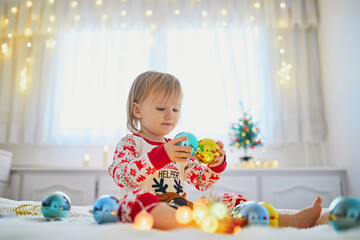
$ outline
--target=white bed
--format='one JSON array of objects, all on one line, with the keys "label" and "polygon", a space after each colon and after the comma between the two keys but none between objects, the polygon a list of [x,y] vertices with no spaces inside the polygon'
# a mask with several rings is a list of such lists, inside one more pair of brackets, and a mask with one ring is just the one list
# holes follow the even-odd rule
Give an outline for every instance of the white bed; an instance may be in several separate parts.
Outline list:
[{"label": "white bed", "polygon": [[[254,240],[258,239],[275,240],[285,239],[298,240],[305,240],[314,239],[321,240],[342,239],[346,240],[351,239],[360,239],[360,228],[356,228],[341,232],[337,232],[329,225],[320,225],[309,229],[283,228],[278,228],[255,226],[246,226],[236,234],[232,235],[226,234],[210,234],[194,228],[186,228],[169,231],[163,231],[155,229],[144,231],[138,230],[133,228],[132,224],[111,223],[102,225],[96,224],[89,211],[93,206],[73,206],[71,211],[68,217],[61,221],[45,221],[42,216],[20,216],[16,217],[0,218],[0,240],[7,240],[24,239],[28,240],[57,239],[61,240],[84,239],[90,240],[131,239],[144,239],[148,240],[173,239],[177,240],[192,239],[204,239],[208,240],[215,239],[249,239]],[[0,210],[7,210],[26,203],[38,205],[41,202],[15,201],[0,197]]]}]

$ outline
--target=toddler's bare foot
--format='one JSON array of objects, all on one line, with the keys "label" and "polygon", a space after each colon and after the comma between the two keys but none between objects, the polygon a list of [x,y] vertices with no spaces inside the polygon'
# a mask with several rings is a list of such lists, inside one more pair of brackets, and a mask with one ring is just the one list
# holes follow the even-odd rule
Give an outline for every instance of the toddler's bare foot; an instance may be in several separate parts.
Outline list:
[{"label": "toddler's bare foot", "polygon": [[321,213],[322,207],[321,208],[322,199],[319,197],[317,197],[312,205],[294,214],[279,214],[279,227],[290,227],[303,228],[307,228],[311,227],[315,224],[319,217]]}]

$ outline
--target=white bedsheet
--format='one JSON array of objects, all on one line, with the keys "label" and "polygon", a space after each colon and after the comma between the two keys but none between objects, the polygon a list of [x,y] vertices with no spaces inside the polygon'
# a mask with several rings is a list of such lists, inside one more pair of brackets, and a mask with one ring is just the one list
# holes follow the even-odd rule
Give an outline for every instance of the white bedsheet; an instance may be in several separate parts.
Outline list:
[{"label": "white bedsheet", "polygon": [[[65,240],[82,239],[93,240],[130,239],[159,240],[164,239],[169,240],[204,239],[208,240],[217,239],[249,239],[254,240],[258,239],[275,240],[279,240],[284,239],[289,240],[307,240],[311,239],[324,240],[341,239],[347,240],[360,239],[360,228],[356,228],[341,232],[337,232],[329,225],[321,225],[307,229],[285,228],[275,228],[264,226],[246,226],[236,234],[232,235],[226,234],[210,234],[194,228],[187,228],[165,231],[154,229],[147,231],[143,231],[134,229],[132,224],[110,223],[112,224],[96,224],[92,217],[88,212],[91,206],[74,206],[68,218],[61,221],[47,221],[41,216],[23,216],[7,218],[0,218],[0,240],[9,240],[23,239],[50,240],[57,239]],[[0,209],[8,209],[13,205],[23,204],[25,202],[14,201],[0,198]],[[39,202],[33,202],[32,203],[39,204]]]}]

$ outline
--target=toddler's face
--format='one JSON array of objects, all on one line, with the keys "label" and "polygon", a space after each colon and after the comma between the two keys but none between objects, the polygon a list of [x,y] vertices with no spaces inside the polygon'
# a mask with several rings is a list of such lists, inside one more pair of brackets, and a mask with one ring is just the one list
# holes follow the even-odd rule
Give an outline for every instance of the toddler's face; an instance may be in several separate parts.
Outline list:
[{"label": "toddler's face", "polygon": [[152,96],[147,97],[144,101],[138,104],[139,112],[140,114],[137,116],[134,114],[139,119],[141,127],[140,134],[145,137],[151,140],[156,141],[156,139],[161,139],[175,128],[179,120],[181,100],[180,95],[174,94],[165,99],[165,93],[160,93],[156,98],[152,98]]}]

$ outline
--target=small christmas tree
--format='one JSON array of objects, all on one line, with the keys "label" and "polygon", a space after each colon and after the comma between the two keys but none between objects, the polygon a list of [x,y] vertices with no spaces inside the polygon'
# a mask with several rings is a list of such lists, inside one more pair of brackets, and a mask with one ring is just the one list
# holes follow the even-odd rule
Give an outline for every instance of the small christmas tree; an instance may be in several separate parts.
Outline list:
[{"label": "small christmas tree", "polygon": [[236,122],[231,124],[231,132],[230,130],[231,141],[230,145],[235,147],[238,148],[244,148],[245,156],[240,159],[246,160],[246,161],[250,159],[252,157],[247,156],[247,149],[250,147],[252,150],[255,146],[262,145],[263,141],[259,133],[259,129],[254,125],[256,125],[252,120],[252,116],[248,114],[243,112],[242,117]]}]

